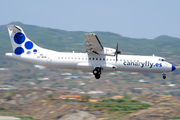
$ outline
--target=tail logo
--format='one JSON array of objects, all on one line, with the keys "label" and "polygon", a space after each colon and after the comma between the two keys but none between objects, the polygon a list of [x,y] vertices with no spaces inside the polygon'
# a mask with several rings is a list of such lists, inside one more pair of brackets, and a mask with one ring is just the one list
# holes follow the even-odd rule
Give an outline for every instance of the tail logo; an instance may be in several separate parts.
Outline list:
[{"label": "tail logo", "polygon": [[14,36],[14,39],[15,43],[20,44],[22,44],[25,40],[25,35],[23,33],[19,32],[20,33],[16,33]]},{"label": "tail logo", "polygon": [[[18,44],[22,46],[16,48],[14,52],[16,55],[20,55],[24,53],[25,52],[24,48],[27,50],[31,50],[32,49],[34,45],[33,46],[33,42],[29,41],[26,41],[26,38],[24,34],[20,32],[19,32],[15,34],[14,37],[14,41],[17,45]],[[35,55],[37,51],[37,50],[35,48],[33,51]],[[31,51],[27,51],[28,56],[30,53],[31,55]],[[22,45],[24,42],[24,46]]]},{"label": "tail logo", "polygon": [[33,43],[31,41],[27,41],[25,44],[25,48],[29,50],[33,48]]},{"label": "tail logo", "polygon": [[22,55],[20,54],[24,53],[24,49],[21,47],[17,47],[15,50],[15,54],[18,55]]}]

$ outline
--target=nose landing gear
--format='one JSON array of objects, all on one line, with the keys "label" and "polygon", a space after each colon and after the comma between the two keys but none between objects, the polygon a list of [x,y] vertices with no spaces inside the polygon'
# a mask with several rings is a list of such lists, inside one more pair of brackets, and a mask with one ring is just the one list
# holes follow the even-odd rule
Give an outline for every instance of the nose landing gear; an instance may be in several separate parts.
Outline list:
[{"label": "nose landing gear", "polygon": [[163,77],[163,79],[166,79],[166,73],[162,73]]},{"label": "nose landing gear", "polygon": [[97,67],[93,70],[93,74],[94,74],[96,79],[99,79],[101,74],[101,69],[103,68],[99,67]]},{"label": "nose landing gear", "polygon": [[166,76],[163,76],[163,79],[166,79]]}]

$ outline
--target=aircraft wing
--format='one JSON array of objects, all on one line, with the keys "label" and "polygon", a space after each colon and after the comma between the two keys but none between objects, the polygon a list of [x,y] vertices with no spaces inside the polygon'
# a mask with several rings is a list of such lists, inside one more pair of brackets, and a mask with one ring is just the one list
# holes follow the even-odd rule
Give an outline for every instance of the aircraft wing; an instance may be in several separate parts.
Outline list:
[{"label": "aircraft wing", "polygon": [[102,51],[103,49],[103,47],[98,38],[96,34],[92,33],[89,33],[85,34],[86,43],[85,41],[86,52],[89,54],[93,54],[92,53],[98,54],[98,51]]}]

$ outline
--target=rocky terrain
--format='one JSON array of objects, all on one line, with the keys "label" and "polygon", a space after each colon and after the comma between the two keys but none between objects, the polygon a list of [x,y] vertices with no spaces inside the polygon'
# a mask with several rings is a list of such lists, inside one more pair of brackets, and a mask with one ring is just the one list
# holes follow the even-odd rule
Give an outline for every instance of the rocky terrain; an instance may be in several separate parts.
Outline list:
[{"label": "rocky terrain", "polygon": [[162,96],[154,95],[156,96],[143,97],[139,99],[141,100],[150,102],[155,105],[145,110],[141,110],[134,113],[132,113],[122,118],[122,120],[169,120],[170,117],[179,116],[180,116],[180,98],[178,97],[166,96]]},{"label": "rocky terrain", "polygon": [[152,106],[147,109],[142,110],[138,110],[132,113],[121,116],[118,116],[112,112],[113,113],[108,113],[108,111],[102,109],[102,110],[96,109],[92,110],[87,108],[85,105],[78,102],[72,102],[74,101],[69,102],[57,99],[60,94],[68,94],[68,92],[66,91],[58,91],[50,89],[42,89],[40,90],[24,90],[4,91],[0,91],[0,106],[4,108],[14,110],[18,110],[25,115],[27,115],[31,116],[35,119],[46,120],[101,120],[115,119],[124,120],[169,120],[170,117],[176,116],[180,115],[180,98],[178,97],[154,95],[154,96],[143,97],[139,98],[142,102],[145,102],[151,104]]},{"label": "rocky terrain", "polygon": [[76,120],[82,120],[80,119],[87,120],[94,120],[98,117],[94,115],[90,113],[89,113],[87,109],[82,109],[85,107],[77,103],[66,102],[56,99],[52,99],[54,98],[58,98],[58,95],[66,93],[64,92],[59,92],[51,90],[19,90],[17,91],[0,91],[0,106],[5,108],[7,109],[18,110],[24,114],[24,115],[28,115],[33,117],[34,119],[49,120],[72,120],[72,116],[74,118],[76,118]]}]

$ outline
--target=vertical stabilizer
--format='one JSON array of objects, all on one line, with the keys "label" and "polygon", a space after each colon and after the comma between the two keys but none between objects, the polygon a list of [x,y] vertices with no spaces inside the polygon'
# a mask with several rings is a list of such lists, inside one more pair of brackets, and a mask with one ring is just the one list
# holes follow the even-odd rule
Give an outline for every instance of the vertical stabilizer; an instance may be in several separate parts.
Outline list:
[{"label": "vertical stabilizer", "polygon": [[31,40],[27,38],[23,30],[23,29],[18,26],[14,25],[7,25],[8,30],[11,41],[12,46],[13,50],[13,53],[17,55],[27,54],[28,55],[32,54],[36,54],[38,49],[38,46],[31,41]]}]

